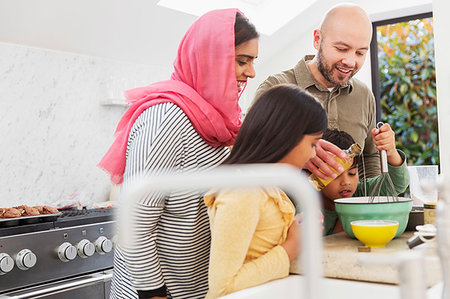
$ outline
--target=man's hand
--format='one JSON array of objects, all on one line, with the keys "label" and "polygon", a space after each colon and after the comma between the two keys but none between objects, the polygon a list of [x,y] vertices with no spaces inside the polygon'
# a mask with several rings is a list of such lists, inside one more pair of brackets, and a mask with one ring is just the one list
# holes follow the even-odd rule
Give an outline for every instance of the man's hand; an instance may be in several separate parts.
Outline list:
[{"label": "man's hand", "polygon": [[[327,141],[320,139],[316,146],[316,156],[310,160],[306,163],[304,168],[308,170],[312,173],[321,178],[325,180],[329,179],[331,177],[336,179],[337,175],[329,166],[335,169],[340,173],[344,171],[343,167],[332,157],[336,156],[341,157],[339,158],[344,159],[348,156],[344,152],[335,145]],[[322,171],[324,172],[319,171],[319,167]]]}]

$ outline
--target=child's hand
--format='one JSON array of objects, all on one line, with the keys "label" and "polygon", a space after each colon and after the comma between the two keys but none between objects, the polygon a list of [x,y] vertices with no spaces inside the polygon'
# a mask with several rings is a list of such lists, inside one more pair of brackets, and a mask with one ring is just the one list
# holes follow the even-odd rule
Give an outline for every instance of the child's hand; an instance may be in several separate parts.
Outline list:
[{"label": "child's hand", "polygon": [[395,133],[392,129],[389,124],[385,123],[379,129],[375,128],[371,130],[373,140],[377,149],[381,151],[381,150],[385,150],[388,158],[388,163],[392,165],[397,166],[402,165],[403,161],[401,157],[398,153],[396,149],[395,140]]},{"label": "child's hand", "polygon": [[386,150],[387,154],[391,153],[396,150],[395,139],[395,133],[392,129],[389,124],[385,123],[381,127],[377,129],[377,128],[372,129],[372,136],[377,149],[381,151],[382,150]]}]

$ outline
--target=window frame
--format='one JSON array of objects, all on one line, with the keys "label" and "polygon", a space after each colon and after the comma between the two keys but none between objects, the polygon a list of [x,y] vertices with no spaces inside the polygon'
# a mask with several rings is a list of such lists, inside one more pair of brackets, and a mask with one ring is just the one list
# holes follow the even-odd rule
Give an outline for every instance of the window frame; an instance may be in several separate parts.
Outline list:
[{"label": "window frame", "polygon": [[372,91],[374,95],[376,104],[376,119],[378,123],[381,119],[380,86],[379,68],[378,53],[377,27],[386,25],[410,21],[411,20],[427,18],[433,17],[433,11],[411,15],[372,22],[372,39],[370,45],[371,72]]}]

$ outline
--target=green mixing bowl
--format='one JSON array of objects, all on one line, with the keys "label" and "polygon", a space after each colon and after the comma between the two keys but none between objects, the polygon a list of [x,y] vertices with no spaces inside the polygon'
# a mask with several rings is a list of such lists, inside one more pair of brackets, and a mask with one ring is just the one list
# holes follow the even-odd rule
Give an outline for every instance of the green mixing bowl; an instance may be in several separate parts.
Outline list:
[{"label": "green mixing bowl", "polygon": [[376,197],[373,203],[369,203],[369,197],[359,197],[343,198],[335,200],[335,208],[343,227],[344,231],[352,238],[356,238],[353,233],[350,222],[358,220],[391,220],[398,221],[399,225],[395,238],[401,235],[405,230],[408,222],[409,214],[412,208],[412,199],[400,197],[398,201],[392,201],[392,197],[379,196],[381,197]]}]

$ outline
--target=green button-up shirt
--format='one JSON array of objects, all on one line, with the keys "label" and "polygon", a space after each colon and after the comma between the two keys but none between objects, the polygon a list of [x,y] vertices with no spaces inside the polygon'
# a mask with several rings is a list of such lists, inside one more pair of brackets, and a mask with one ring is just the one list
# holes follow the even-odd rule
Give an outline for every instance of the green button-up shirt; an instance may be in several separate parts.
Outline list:
[{"label": "green button-up shirt", "polygon": [[[281,73],[270,76],[261,84],[257,90],[255,99],[264,91],[273,86],[284,83],[294,84],[314,95],[322,104],[328,115],[328,127],[331,129],[336,129],[344,131],[351,135],[356,142],[363,146],[363,154],[366,177],[374,177],[380,174],[380,165],[379,154],[372,139],[371,130],[376,124],[376,115],[375,100],[373,95],[369,88],[363,83],[355,78],[350,79],[345,85],[334,87],[331,91],[314,79],[305,62],[313,59],[314,55],[308,55],[303,58],[295,67]],[[360,167],[360,178],[363,178],[363,167]]]}]

